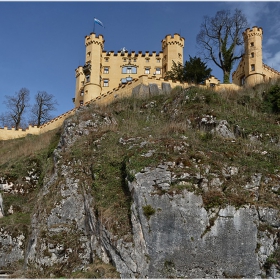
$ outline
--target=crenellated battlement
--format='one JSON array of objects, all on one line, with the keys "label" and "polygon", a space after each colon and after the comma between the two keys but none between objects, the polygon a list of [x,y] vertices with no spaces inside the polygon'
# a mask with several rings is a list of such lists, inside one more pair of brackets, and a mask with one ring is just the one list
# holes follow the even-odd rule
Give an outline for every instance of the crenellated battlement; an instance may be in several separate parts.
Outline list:
[{"label": "crenellated battlement", "polygon": [[248,28],[243,32],[243,36],[244,40],[251,37],[255,36],[259,36],[262,37],[263,33],[263,29],[260,27],[254,26],[252,29]]},{"label": "crenellated battlement", "polygon": [[267,65],[263,63],[263,68],[277,75],[280,75],[280,72]]},{"label": "crenellated battlement", "polygon": [[160,42],[162,42],[162,49],[165,49],[167,45],[174,45],[176,44],[183,48],[184,46],[184,41],[186,40],[177,33],[175,33],[174,36],[169,35],[171,34],[166,35],[164,39]]},{"label": "crenellated battlement", "polygon": [[156,51],[149,52],[149,51],[144,52],[140,51],[137,53],[134,51],[129,52],[127,51],[124,52],[120,51],[116,52],[112,51],[104,51],[102,52],[103,58],[108,57],[119,57],[128,58],[146,57],[159,57],[162,55],[162,51],[161,51],[157,53]]},{"label": "crenellated battlement", "polygon": [[91,44],[96,44],[100,45],[103,50],[104,43],[105,41],[102,34],[97,37],[98,36],[94,33],[90,33],[90,35],[85,36],[85,45],[87,46]]}]

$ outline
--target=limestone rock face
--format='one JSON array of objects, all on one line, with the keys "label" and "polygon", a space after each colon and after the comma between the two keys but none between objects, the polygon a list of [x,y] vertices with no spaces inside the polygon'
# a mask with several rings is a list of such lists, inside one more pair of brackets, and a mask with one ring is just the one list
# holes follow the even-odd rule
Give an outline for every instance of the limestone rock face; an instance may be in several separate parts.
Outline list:
[{"label": "limestone rock face", "polygon": [[[209,228],[209,216],[203,206],[201,197],[185,190],[180,194],[171,194],[155,195],[155,183],[162,183],[171,184],[170,173],[165,165],[159,168],[136,174],[136,180],[129,185],[133,195],[135,207],[133,208],[140,220],[149,258],[149,267],[145,275],[152,278],[181,277],[186,278],[243,277],[248,278],[260,276],[261,272],[256,251],[258,214],[255,208],[245,207],[237,210],[230,206],[219,210],[213,225]],[[143,209],[144,205],[150,205],[156,212],[148,218],[144,214]]]},{"label": "limestone rock face", "polygon": [[[237,208],[231,205],[216,205],[206,208],[200,189],[208,191],[208,187],[220,188],[224,180],[229,180],[234,176],[239,176],[240,170],[234,166],[224,166],[220,173],[214,173],[206,163],[199,169],[178,174],[171,167],[184,165],[184,162],[159,162],[155,167],[147,166],[140,171],[126,170],[127,174],[134,174],[129,178],[125,177],[123,183],[127,185],[131,201],[130,213],[131,239],[117,236],[107,225],[107,220],[95,208],[97,199],[91,190],[95,175],[90,166],[85,164],[84,159],[77,160],[71,157],[72,153],[78,153],[77,141],[93,131],[97,133],[99,126],[115,125],[115,119],[105,114],[92,114],[90,120],[82,120],[69,119],[65,122],[60,141],[54,153],[54,165],[53,172],[44,178],[44,184],[38,195],[38,203],[31,221],[31,228],[29,233],[16,232],[12,234],[1,230],[0,243],[0,267],[4,268],[8,264],[24,259],[24,266],[27,276],[48,278],[61,277],[70,272],[87,271],[88,267],[98,259],[115,267],[121,278],[254,278],[269,277],[276,278],[280,276],[273,258],[278,249],[279,211],[269,207],[256,207],[252,205],[244,205]],[[132,149],[137,141],[141,147],[149,145],[151,139],[119,138],[118,144]],[[214,126],[210,118],[210,128],[220,128],[216,132],[227,138],[234,138],[224,122]],[[261,187],[261,174],[256,174],[244,188],[249,191]],[[172,147],[182,155],[188,151],[188,143],[184,142],[181,146]],[[147,151],[140,156],[146,158],[152,158],[157,148],[147,147]],[[94,141],[93,147],[98,148],[102,139],[91,137],[83,141]],[[200,159],[192,158],[194,166],[200,165]],[[77,111],[77,119],[84,108]],[[174,188],[175,183],[185,188]],[[146,106],[153,107],[156,103],[150,103]],[[269,259],[273,265],[267,266]],[[91,159],[92,166],[97,163]],[[190,161],[185,163],[191,165]]]}]

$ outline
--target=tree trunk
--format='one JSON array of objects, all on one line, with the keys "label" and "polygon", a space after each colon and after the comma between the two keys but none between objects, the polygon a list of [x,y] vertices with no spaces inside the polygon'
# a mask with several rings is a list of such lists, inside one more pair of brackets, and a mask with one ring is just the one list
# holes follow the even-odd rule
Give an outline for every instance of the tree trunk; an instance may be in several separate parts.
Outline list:
[{"label": "tree trunk", "polygon": [[223,73],[223,83],[226,84],[230,84],[230,72],[228,72],[224,70]]}]

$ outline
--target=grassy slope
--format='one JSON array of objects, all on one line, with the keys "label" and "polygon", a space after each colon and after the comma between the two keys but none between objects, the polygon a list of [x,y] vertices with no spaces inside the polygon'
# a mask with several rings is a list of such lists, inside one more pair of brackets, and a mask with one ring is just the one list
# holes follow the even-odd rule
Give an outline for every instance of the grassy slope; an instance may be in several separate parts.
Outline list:
[{"label": "grassy slope", "polygon": [[[209,185],[208,191],[202,190],[194,179],[185,185],[173,184],[171,192],[180,192],[184,187],[202,195],[206,208],[231,204],[240,206],[248,203],[279,208],[279,194],[271,189],[279,182],[280,167],[279,144],[280,128],[278,124],[279,115],[262,112],[262,92],[269,89],[269,85],[261,85],[253,89],[248,89],[237,92],[226,92],[221,94],[196,88],[183,91],[176,89],[169,95],[154,96],[149,98],[129,98],[118,100],[106,107],[89,107],[82,117],[82,121],[91,119],[93,112],[117,120],[115,124],[102,127],[98,133],[94,132],[80,138],[72,150],[63,155],[69,159],[82,161],[91,174],[92,193],[96,201],[95,209],[100,219],[111,232],[131,241],[129,214],[131,201],[125,179],[133,180],[135,173],[148,166],[154,166],[167,161],[175,163],[171,171],[178,176],[184,172],[190,173],[194,177],[199,171],[210,182],[214,175],[221,177],[224,166],[233,166],[239,169],[238,175],[224,181],[220,187],[213,188]],[[14,214],[0,219],[0,225],[13,230],[19,226],[28,224],[37,193],[44,175],[51,171],[52,165],[51,153],[58,140],[59,133],[55,131],[39,136],[32,136],[21,139],[0,142],[0,177],[9,177],[20,181],[30,163],[36,161],[41,175],[37,186],[31,194],[24,196],[3,194],[5,211],[12,205],[17,206]],[[240,136],[233,142],[198,128],[199,120],[208,114],[219,120],[227,120],[232,130],[239,126]],[[254,199],[251,192],[242,188],[255,173],[261,173],[265,177],[269,178],[268,183],[261,182],[258,199]],[[250,135],[257,135],[260,141],[254,142],[250,140]],[[153,150],[153,156],[149,157],[142,156]],[[205,167],[210,167],[210,174],[204,173]],[[78,172],[76,176],[84,176]]]}]

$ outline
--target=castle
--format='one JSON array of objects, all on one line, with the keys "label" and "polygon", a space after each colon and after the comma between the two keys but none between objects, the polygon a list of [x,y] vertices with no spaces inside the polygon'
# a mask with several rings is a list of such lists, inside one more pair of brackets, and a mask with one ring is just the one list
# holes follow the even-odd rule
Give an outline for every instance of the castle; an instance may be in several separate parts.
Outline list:
[{"label": "castle", "polygon": [[168,35],[161,41],[162,45],[162,51],[158,53],[154,51],[150,54],[147,50],[145,53],[132,51],[130,53],[124,49],[115,53],[111,51],[108,52],[104,50],[104,39],[102,35],[96,36],[93,32],[90,35],[85,37],[86,54],[84,66],[79,66],[76,70],[76,88],[74,102],[76,107],[77,107],[99,96],[104,93],[112,90],[120,85],[125,84],[142,75],[145,75],[156,78],[164,77],[166,72],[172,69],[172,61],[183,64],[183,58],[184,38],[177,34],[173,36]]},{"label": "castle", "polygon": [[[4,128],[0,129],[0,140],[6,140],[16,138],[24,137],[29,134],[41,134],[61,126],[64,120],[75,113],[78,108],[91,102],[95,102],[99,104],[108,104],[116,98],[132,95],[132,90],[141,85],[156,85],[159,89],[164,84],[168,83],[171,89],[177,86],[184,88],[190,87],[190,84],[164,80],[165,73],[170,70],[174,62],[183,64],[183,58],[184,38],[175,32],[174,36],[168,35],[161,41],[162,50],[158,53],[154,52],[129,52],[124,49],[117,52],[104,50],[104,39],[102,35],[96,36],[95,32],[85,37],[85,64],[75,69],[76,85],[73,109],[43,125],[39,127],[31,126],[26,130],[20,129],[19,130]],[[218,79],[213,76],[209,77],[201,87],[210,87],[216,91],[220,91],[229,89],[233,90],[237,90],[244,86],[252,86],[264,82],[268,82],[274,79],[280,78],[280,72],[277,71],[264,64],[262,60],[262,44],[263,32],[262,28],[254,26],[252,29],[248,28],[243,33],[245,52],[239,63],[236,70],[232,73],[232,84],[222,84]]]}]

